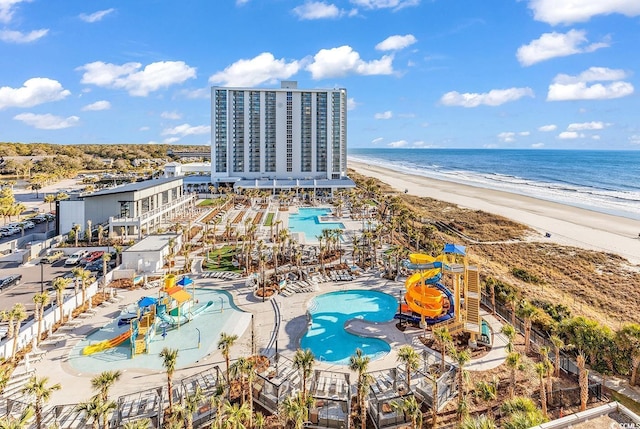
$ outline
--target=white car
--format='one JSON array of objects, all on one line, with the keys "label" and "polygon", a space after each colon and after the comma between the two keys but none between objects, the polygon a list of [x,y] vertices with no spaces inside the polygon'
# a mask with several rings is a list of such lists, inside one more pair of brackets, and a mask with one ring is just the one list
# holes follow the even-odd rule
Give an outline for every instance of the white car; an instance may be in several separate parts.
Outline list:
[{"label": "white car", "polygon": [[86,252],[84,251],[77,251],[68,257],[65,261],[65,265],[77,265],[84,256],[86,256]]}]

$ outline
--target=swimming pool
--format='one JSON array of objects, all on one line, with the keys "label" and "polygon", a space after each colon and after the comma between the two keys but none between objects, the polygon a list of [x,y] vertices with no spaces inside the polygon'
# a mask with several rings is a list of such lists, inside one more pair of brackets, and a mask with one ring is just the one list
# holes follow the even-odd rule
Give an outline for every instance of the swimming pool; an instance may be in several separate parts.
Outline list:
[{"label": "swimming pool", "polygon": [[76,370],[82,373],[99,373],[106,370],[141,369],[162,370],[162,360],[158,355],[164,347],[179,349],[177,367],[182,368],[204,359],[217,348],[217,342],[221,332],[232,333],[242,332],[249,326],[251,315],[236,308],[229,292],[195,288],[195,298],[201,305],[213,300],[213,304],[188,323],[184,324],[180,328],[167,331],[165,338],[160,331],[151,341],[148,354],[140,354],[131,359],[129,340],[119,346],[89,355],[83,355],[82,350],[85,346],[114,337],[128,330],[128,325],[118,326],[118,318],[88,336],[73,347],[68,359],[69,364]]},{"label": "swimming pool", "polygon": [[315,242],[317,241],[316,237],[322,235],[322,229],[345,229],[344,223],[336,222],[320,222],[318,217],[327,215],[332,211],[327,208],[300,208],[297,214],[294,213],[289,215],[288,228],[291,232],[300,232],[304,234],[306,242]]},{"label": "swimming pool", "polygon": [[302,349],[310,349],[314,354],[317,360],[345,365],[349,364],[350,357],[355,354],[356,349],[359,348],[372,359],[377,359],[389,353],[391,348],[389,344],[381,339],[357,336],[347,332],[344,328],[345,322],[351,319],[358,318],[374,322],[384,322],[392,320],[397,310],[398,306],[396,299],[390,295],[381,292],[368,290],[350,290],[346,291],[338,291],[320,295],[312,299],[308,309],[312,322],[300,345]]}]

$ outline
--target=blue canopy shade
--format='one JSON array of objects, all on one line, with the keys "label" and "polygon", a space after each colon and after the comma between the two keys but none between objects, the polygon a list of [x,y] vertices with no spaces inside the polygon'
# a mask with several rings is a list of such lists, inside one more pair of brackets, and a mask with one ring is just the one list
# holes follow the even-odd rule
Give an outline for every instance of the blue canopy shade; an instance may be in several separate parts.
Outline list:
[{"label": "blue canopy shade", "polygon": [[147,307],[153,305],[155,305],[157,303],[157,299],[153,297],[142,297],[138,302],[138,306],[141,308]]},{"label": "blue canopy shade", "polygon": [[176,283],[180,286],[187,286],[193,283],[193,280],[185,276]]},{"label": "blue canopy shade", "polygon": [[466,247],[462,245],[450,244],[445,244],[444,251],[444,253],[452,254],[456,254],[464,256],[466,255]]}]

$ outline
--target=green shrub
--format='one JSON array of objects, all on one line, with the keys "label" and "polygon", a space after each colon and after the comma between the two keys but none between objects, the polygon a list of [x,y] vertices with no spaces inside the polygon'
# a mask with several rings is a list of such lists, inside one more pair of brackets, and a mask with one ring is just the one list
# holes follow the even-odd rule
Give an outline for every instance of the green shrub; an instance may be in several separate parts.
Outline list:
[{"label": "green shrub", "polygon": [[535,284],[540,284],[544,282],[533,274],[529,273],[525,270],[520,268],[515,268],[515,266],[512,270],[512,272],[513,276],[519,279],[528,283]]}]

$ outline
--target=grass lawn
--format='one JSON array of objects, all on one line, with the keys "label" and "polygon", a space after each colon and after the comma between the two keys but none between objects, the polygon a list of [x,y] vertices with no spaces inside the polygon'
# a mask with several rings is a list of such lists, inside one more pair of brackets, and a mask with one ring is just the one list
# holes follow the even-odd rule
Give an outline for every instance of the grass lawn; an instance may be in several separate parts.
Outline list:
[{"label": "grass lawn", "polygon": [[268,213],[266,217],[266,219],[264,223],[264,226],[271,226],[273,225],[273,221],[275,214],[276,213]]},{"label": "grass lawn", "polygon": [[234,246],[223,246],[223,247],[213,250],[208,253],[208,258],[203,262],[203,266],[206,270],[213,271],[223,271],[242,272],[242,269],[235,267],[232,263],[233,258],[236,254],[236,250]]}]

